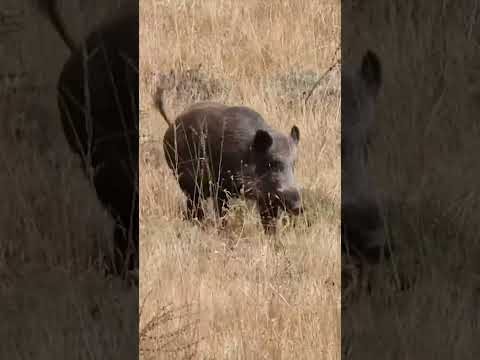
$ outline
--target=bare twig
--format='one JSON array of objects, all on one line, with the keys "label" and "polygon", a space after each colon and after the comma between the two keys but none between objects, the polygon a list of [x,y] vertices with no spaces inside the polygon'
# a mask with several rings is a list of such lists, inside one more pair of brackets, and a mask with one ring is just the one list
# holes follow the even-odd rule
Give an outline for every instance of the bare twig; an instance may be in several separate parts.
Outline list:
[{"label": "bare twig", "polygon": [[337,59],[337,55],[340,48],[340,46],[338,46],[334,54],[332,61],[333,64],[328,68],[320,78],[321,79],[317,80],[308,93],[306,97],[304,102],[305,106],[316,88],[328,73],[330,73],[336,66],[340,64],[341,60],[341,58]]}]

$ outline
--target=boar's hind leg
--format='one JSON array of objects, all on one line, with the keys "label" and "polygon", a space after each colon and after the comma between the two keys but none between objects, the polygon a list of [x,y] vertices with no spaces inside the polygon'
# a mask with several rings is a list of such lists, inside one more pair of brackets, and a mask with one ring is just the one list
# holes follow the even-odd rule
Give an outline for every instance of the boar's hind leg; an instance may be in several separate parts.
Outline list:
[{"label": "boar's hind leg", "polygon": [[198,193],[194,194],[187,193],[187,207],[186,218],[189,220],[198,219],[199,221],[203,220],[204,216],[204,211],[203,211],[201,202],[202,200],[201,196]]},{"label": "boar's hind leg", "polygon": [[203,186],[202,179],[198,176],[194,176],[191,172],[187,171],[178,176],[178,182],[183,192],[187,198],[187,210],[184,214],[186,220],[191,220],[196,219],[200,221],[204,219],[204,213],[202,207],[202,199],[209,197],[208,190]]}]

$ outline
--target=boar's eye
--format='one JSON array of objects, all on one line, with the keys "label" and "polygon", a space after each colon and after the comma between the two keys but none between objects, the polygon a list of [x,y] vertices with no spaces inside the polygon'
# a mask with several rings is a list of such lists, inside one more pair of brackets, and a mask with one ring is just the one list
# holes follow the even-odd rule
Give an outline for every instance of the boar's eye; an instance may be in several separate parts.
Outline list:
[{"label": "boar's eye", "polygon": [[283,164],[279,161],[272,161],[269,163],[269,167],[271,171],[281,171],[283,167]]}]

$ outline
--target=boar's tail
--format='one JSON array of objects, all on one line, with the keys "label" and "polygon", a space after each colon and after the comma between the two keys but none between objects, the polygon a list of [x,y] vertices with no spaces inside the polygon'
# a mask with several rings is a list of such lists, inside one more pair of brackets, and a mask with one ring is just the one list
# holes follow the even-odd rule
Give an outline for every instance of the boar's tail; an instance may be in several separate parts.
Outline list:
[{"label": "boar's tail", "polygon": [[155,93],[154,98],[154,102],[156,107],[159,111],[166,123],[170,126],[172,125],[172,122],[167,115],[165,111],[165,108],[163,98],[164,89],[159,87],[158,87]]},{"label": "boar's tail", "polygon": [[76,43],[68,32],[65,22],[60,13],[59,5],[57,0],[42,0],[38,2],[39,10],[47,16],[49,20],[52,24],[57,32],[60,36],[65,44],[67,45],[71,52],[75,52],[81,47]]}]

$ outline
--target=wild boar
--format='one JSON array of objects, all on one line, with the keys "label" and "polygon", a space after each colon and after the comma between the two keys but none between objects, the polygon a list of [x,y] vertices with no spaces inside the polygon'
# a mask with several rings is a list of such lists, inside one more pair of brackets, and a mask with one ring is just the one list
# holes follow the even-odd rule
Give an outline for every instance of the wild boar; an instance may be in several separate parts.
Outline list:
[{"label": "wild boar", "polygon": [[157,107],[168,126],[164,139],[164,151],[168,166],[176,173],[180,187],[187,198],[187,217],[202,219],[204,215],[200,202],[213,196],[216,213],[222,218],[228,208],[228,197],[237,197],[244,194],[246,198],[254,199],[258,207],[265,232],[272,235],[276,230],[276,220],[281,209],[298,216],[303,210],[299,188],[295,180],[294,171],[300,134],[298,127],[294,125],[288,135],[282,133],[269,126],[259,113],[245,106],[227,106],[219,103],[205,102],[195,104],[179,115],[173,124],[165,112],[162,94],[163,89],[158,89],[155,98]]}]

